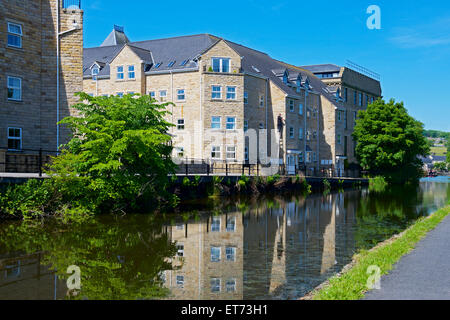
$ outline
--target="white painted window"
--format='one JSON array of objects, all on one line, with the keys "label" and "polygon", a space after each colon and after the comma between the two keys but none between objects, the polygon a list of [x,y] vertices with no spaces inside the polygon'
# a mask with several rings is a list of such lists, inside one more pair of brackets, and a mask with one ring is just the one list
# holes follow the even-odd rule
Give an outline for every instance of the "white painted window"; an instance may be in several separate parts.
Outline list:
[{"label": "white painted window", "polygon": [[226,224],[226,231],[229,232],[235,232],[236,228],[236,217],[231,217],[227,219]]},{"label": "white painted window", "polygon": [[226,129],[229,130],[235,130],[236,128],[236,118],[234,117],[227,117],[226,124]]},{"label": "white painted window", "polygon": [[212,293],[216,293],[221,291],[221,279],[219,278],[211,278],[210,282],[211,290]]},{"label": "white painted window", "polygon": [[178,119],[177,124],[177,130],[184,130],[185,128],[185,120],[183,119]]},{"label": "white painted window", "polygon": [[244,92],[244,104],[248,104],[248,92]]},{"label": "white painted window", "polygon": [[232,160],[236,159],[236,147],[234,146],[226,146],[226,159],[228,159]]},{"label": "white painted window", "polygon": [[235,261],[236,252],[236,248],[234,247],[226,247],[226,261],[233,262]]},{"label": "white painted window", "polygon": [[155,99],[156,98],[156,94],[155,91],[150,91],[149,94],[151,98]]},{"label": "white painted window", "polygon": [[214,129],[220,129],[221,127],[221,117],[217,116],[213,116],[211,122],[211,128]]},{"label": "white painted window", "polygon": [[128,66],[128,78],[131,79],[135,79],[135,69],[134,65],[130,65],[132,66]]},{"label": "white painted window", "polygon": [[122,66],[117,66],[117,79],[120,80],[124,79],[124,67]]},{"label": "white painted window", "polygon": [[22,25],[16,23],[8,22],[7,24],[8,30],[7,41],[7,45],[10,47],[18,48],[22,48],[22,35],[23,37]]},{"label": "white painted window", "polygon": [[212,58],[212,68],[214,72],[222,72],[226,73],[230,72],[230,59],[228,58]]},{"label": "white painted window", "polygon": [[211,149],[211,158],[214,159],[221,159],[221,147],[219,146],[212,146]]},{"label": "white painted window", "polygon": [[159,91],[160,101],[165,101],[165,100],[167,96],[167,91],[165,90],[161,90]]},{"label": "white painted window", "polygon": [[220,262],[221,258],[221,248],[219,247],[211,247],[211,259],[210,257],[211,262]]},{"label": "white painted window", "polygon": [[8,149],[11,150],[21,150],[22,148],[22,128],[13,127],[9,127],[7,130],[8,136]]},{"label": "white painted window", "polygon": [[180,89],[178,90],[177,91],[177,99],[180,101],[185,100],[185,91],[184,89]]},{"label": "white painted window", "polygon": [[184,288],[184,276],[178,275],[176,277],[176,283],[179,288]]},{"label": "white painted window", "polygon": [[236,290],[236,279],[232,278],[234,279],[228,279],[226,282],[226,290],[228,293],[233,292],[237,291]]},{"label": "white painted window", "polygon": [[221,224],[221,218],[219,217],[213,217],[212,220],[211,227],[211,231],[214,232],[220,232]]},{"label": "white painted window", "polygon": [[228,86],[227,88],[226,99],[229,100],[236,100],[236,87],[234,87]]},{"label": "white painted window", "polygon": [[97,78],[99,73],[99,68],[98,66],[94,66],[92,69],[91,74],[92,72],[92,78],[94,81],[98,79]]},{"label": "white painted window", "polygon": [[22,79],[18,77],[7,76],[7,84],[8,100],[17,101],[21,101],[22,99]]},{"label": "white painted window", "polygon": [[184,245],[182,244],[178,244],[176,245],[177,251],[176,255],[179,257],[184,257]]},{"label": "white painted window", "polygon": [[213,85],[212,88],[212,99],[220,99],[222,98],[221,93],[222,95],[222,90],[221,86],[219,86]]}]

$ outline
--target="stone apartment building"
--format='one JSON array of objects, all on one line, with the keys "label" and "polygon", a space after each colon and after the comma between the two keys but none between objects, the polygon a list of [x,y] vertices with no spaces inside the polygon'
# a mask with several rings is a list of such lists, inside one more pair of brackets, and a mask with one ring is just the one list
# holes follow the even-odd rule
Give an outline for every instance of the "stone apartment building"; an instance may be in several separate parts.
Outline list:
[{"label": "stone apartment building", "polygon": [[[38,164],[37,150],[43,149],[45,154],[54,154],[45,151],[56,151],[58,146],[67,141],[68,131],[56,125],[57,121],[73,113],[68,106],[76,102],[74,93],[82,90],[83,13],[80,7],[80,0],[43,0],[37,1],[9,0],[0,2],[0,171],[32,172],[37,170]],[[59,80],[57,76],[58,64],[57,51],[60,55]]]},{"label": "stone apartment building", "polygon": [[338,110],[337,121],[344,124],[342,135],[337,137],[337,141],[340,146],[340,155],[347,159],[349,164],[356,164],[355,151],[356,145],[351,135],[352,135],[358,112],[367,108],[369,104],[382,97],[381,86],[378,75],[362,67],[353,64],[356,71],[347,67],[338,66],[333,64],[324,64],[320,65],[303,66],[303,68],[311,72],[325,83],[328,87],[329,91],[335,95],[335,99],[339,101],[343,104],[343,109]]},{"label": "stone apartment building", "polygon": [[[336,89],[324,82],[307,68],[298,67],[273,59],[267,54],[213,35],[205,34],[135,42],[130,42],[123,29],[116,26],[100,47],[84,48],[83,91],[94,96],[123,95],[129,93],[147,94],[160,102],[174,102],[168,107],[171,114],[168,119],[174,126],[169,133],[173,136],[174,158],[202,159],[211,162],[221,162],[277,164],[286,164],[287,172],[293,174],[299,169],[309,174],[315,174],[322,170],[343,170],[349,147],[347,141],[352,129],[342,120],[348,107],[343,99],[336,97]],[[345,74],[345,78],[355,82],[356,88],[359,80]]]}]

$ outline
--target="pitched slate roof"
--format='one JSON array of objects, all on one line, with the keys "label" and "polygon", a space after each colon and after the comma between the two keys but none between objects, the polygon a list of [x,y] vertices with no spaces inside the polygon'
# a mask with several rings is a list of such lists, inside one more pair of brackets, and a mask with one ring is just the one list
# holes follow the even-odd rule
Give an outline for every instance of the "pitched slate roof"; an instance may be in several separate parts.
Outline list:
[{"label": "pitched slate roof", "polygon": [[128,38],[124,32],[122,27],[114,26],[113,30],[104,41],[101,46],[107,46],[122,45],[130,42]]}]

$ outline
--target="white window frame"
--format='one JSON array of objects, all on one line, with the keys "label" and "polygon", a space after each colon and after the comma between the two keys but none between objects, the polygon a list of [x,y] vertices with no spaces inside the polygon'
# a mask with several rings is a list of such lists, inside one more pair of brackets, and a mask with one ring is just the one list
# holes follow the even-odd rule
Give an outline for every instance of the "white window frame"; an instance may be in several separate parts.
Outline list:
[{"label": "white window frame", "polygon": [[[220,293],[221,291],[221,279],[219,278],[211,278],[210,280],[211,292],[214,293]],[[213,288],[219,288],[217,289],[219,290],[213,290]],[[213,286],[213,281],[214,283],[214,287]],[[217,284],[218,281],[218,286]]]},{"label": "white window frame", "polygon": [[[236,95],[237,97],[236,90],[236,86],[227,86],[226,89],[226,100],[236,100]],[[232,92],[230,92],[230,88],[231,89],[235,90]]]},{"label": "white window frame", "polygon": [[177,100],[180,101],[184,101],[186,98],[185,89],[178,89],[177,92]]},{"label": "white window frame", "polygon": [[154,91],[150,91],[149,94],[150,97],[154,99],[156,99],[156,92]]},{"label": "white window frame", "polygon": [[[236,247],[233,247],[229,246],[231,247],[226,247],[225,250],[226,261],[231,262],[235,262],[236,260]],[[230,250],[231,252],[230,254],[226,251]]]},{"label": "white window frame", "polygon": [[184,158],[184,147],[175,147],[176,157],[179,158]]},{"label": "white window frame", "polygon": [[[212,85],[211,94],[211,99],[216,100],[221,100],[222,98],[222,86],[218,85]],[[219,91],[215,90],[213,90],[217,88],[219,88]]]},{"label": "white window frame", "polygon": [[226,280],[226,292],[230,293],[231,292],[235,292],[236,290],[236,280],[235,278],[231,278],[231,279]]},{"label": "white window frame", "polygon": [[185,130],[185,119],[183,118],[179,119],[177,119],[177,130]]},{"label": "white window frame", "polygon": [[182,288],[184,288],[185,278],[183,275],[177,275],[176,277],[176,281],[177,287]]},{"label": "white window frame", "polygon": [[[218,159],[216,160],[222,159],[221,150],[221,146],[217,146],[217,145],[215,146],[211,146],[211,159]],[[213,152],[216,155],[214,156],[213,157]],[[214,150],[215,149],[217,150]]]},{"label": "white window frame", "polygon": [[135,66],[133,65],[129,65],[128,68],[128,79],[134,79],[132,80],[136,79]]},{"label": "white window frame", "polygon": [[[213,70],[213,72],[228,73],[232,72],[231,71],[231,58],[223,57],[212,57],[211,60],[211,67]],[[220,62],[219,63],[219,71],[214,70],[214,60],[216,60],[217,58]],[[225,60],[228,60],[228,71],[223,71],[224,69],[223,61]]]},{"label": "white window frame", "polygon": [[[221,116],[212,116],[211,119],[211,129],[216,130],[220,130],[221,128]],[[218,123],[218,127],[214,127],[214,125],[217,125]],[[218,121],[213,121],[216,120],[217,120],[218,118]]]},{"label": "white window frame", "polygon": [[[236,130],[236,117],[232,117],[228,116],[226,118],[226,127],[225,125],[226,130]],[[229,124],[233,124],[233,127],[232,128],[228,128]],[[228,120],[232,119],[235,121],[230,121]]]},{"label": "white window frame", "polygon": [[[226,159],[229,160],[236,160],[236,145],[226,145]],[[234,148],[234,150],[233,151],[229,151],[229,148]],[[235,156],[229,157],[229,155],[230,155],[232,154]]]},{"label": "white window frame", "polygon": [[[235,232],[236,230],[236,217],[234,216],[235,217],[228,218],[226,222],[226,231],[229,232]],[[229,228],[229,225],[231,225],[234,227],[230,228]],[[229,224],[229,220],[233,222]]]},{"label": "white window frame", "polygon": [[[10,101],[22,101],[22,78],[13,76],[7,76],[7,91],[12,90],[19,90],[20,96],[18,99],[12,98],[7,97],[7,100]],[[10,79],[20,80],[19,81],[20,84],[19,87],[10,86],[9,81],[10,83]],[[9,92],[8,93],[9,95]]]},{"label": "white window frame", "polygon": [[[221,247],[219,247],[211,246],[210,255],[210,261],[213,262],[220,262],[221,260]],[[213,250],[217,250],[218,252],[218,256],[213,255]]]},{"label": "white window frame", "polygon": [[[18,127],[8,127],[7,130],[7,136],[8,146],[8,150],[15,151],[23,150],[22,149],[22,128]],[[9,148],[9,140],[19,140],[19,149],[11,148]],[[16,130],[18,129],[20,134],[20,137],[10,136],[10,131],[11,129]]]},{"label": "white window frame", "polygon": [[167,97],[167,90],[160,90],[159,93],[160,101],[165,101]]},{"label": "white window frame", "polygon": [[[116,69],[116,79],[119,80],[124,80],[124,69],[123,65],[121,66],[117,66]],[[119,68],[121,68],[121,72],[120,70]]]},{"label": "white window frame", "polygon": [[177,251],[176,256],[179,257],[184,257],[184,244],[180,243],[176,243],[178,244],[176,245]]},{"label": "white window frame", "polygon": [[[7,46],[13,48],[17,48],[21,49],[23,46],[23,28],[22,24],[17,23],[13,22],[7,22]],[[9,43],[9,36],[18,37],[19,41],[20,44],[18,46],[10,44]],[[17,33],[10,30],[10,26],[13,26],[11,25],[19,27],[20,31],[20,33]]]},{"label": "white window frame", "polygon": [[92,78],[94,81],[98,79],[98,76],[100,69],[96,64],[92,69],[91,72]]}]

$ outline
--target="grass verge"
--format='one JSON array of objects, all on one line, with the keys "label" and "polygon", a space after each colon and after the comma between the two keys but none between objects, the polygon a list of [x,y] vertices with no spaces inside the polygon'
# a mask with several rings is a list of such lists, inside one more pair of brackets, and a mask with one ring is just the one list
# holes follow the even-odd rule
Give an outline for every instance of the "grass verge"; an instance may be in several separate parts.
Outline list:
[{"label": "grass verge", "polygon": [[450,214],[450,205],[437,211],[428,217],[419,219],[410,227],[400,234],[378,245],[370,250],[364,250],[354,256],[353,261],[342,273],[335,276],[308,295],[306,299],[321,300],[355,300],[363,298],[368,289],[366,284],[369,276],[367,272],[369,266],[376,265],[381,269],[381,275],[387,274],[401,257],[410,252],[415,246],[427,233],[435,228],[446,216]]}]

